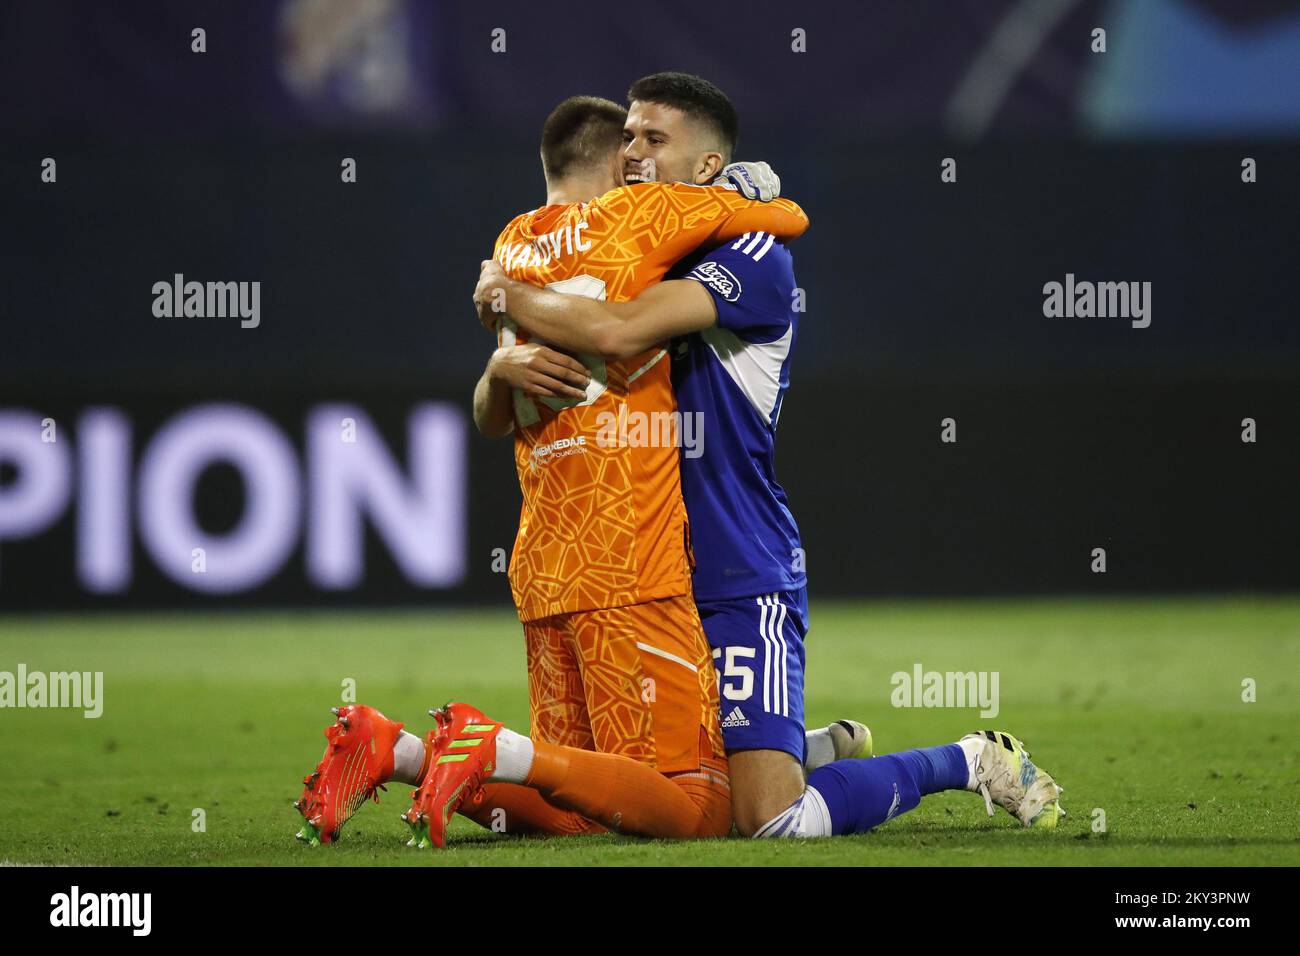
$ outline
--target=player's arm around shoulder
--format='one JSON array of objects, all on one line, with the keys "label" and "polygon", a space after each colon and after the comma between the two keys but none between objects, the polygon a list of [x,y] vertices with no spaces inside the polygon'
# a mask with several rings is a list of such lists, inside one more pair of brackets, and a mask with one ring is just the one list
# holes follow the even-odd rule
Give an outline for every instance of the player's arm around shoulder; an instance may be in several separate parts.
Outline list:
[{"label": "player's arm around shoulder", "polygon": [[490,326],[505,313],[528,332],[562,348],[611,360],[630,358],[673,337],[706,328],[717,319],[712,300],[696,283],[679,280],[659,283],[629,302],[611,302],[555,292],[511,279],[496,261],[483,261],[474,299],[481,321]]},{"label": "player's arm around shoulder", "polygon": [[[681,183],[655,184],[668,187],[673,195],[683,202],[691,201],[691,191],[707,191],[707,196],[717,204],[714,216],[721,224],[713,235],[719,240],[737,237],[742,234],[762,231],[774,235],[782,242],[788,242],[799,237],[809,228],[810,222],[804,210],[794,201],[774,195],[769,189],[779,190],[779,179],[772,173],[773,186],[767,187],[757,183],[748,190],[737,189],[731,176],[721,176],[710,185],[693,185]],[[753,166],[739,163],[727,168]]]},{"label": "player's arm around shoulder", "polygon": [[629,358],[676,337],[699,331],[717,323],[717,313],[713,298],[699,282],[679,279],[661,282],[651,287],[629,302],[608,304],[609,320],[598,323],[593,329],[593,338],[598,352],[607,359],[615,360]]},{"label": "player's arm around shoulder", "polygon": [[[724,223],[715,233],[718,239],[733,238],[747,231],[767,231],[783,242],[799,237],[809,228],[810,222],[804,210],[792,200],[764,193],[761,186],[756,186],[752,196],[726,183],[721,176],[711,184],[698,185],[679,182],[646,182],[620,186],[591,202],[589,209],[590,218],[596,219],[624,214],[624,205],[639,207],[639,212],[648,218],[654,218],[673,209],[686,212],[687,218]],[[732,164],[736,166],[750,166],[754,164]],[[779,190],[779,179],[773,178]]]}]

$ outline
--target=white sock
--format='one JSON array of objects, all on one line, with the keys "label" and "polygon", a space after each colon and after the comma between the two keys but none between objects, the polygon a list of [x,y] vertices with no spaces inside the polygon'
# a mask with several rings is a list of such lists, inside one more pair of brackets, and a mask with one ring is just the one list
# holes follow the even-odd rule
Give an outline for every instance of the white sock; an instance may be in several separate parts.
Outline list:
[{"label": "white sock", "polygon": [[977,737],[959,740],[958,745],[961,746],[965,755],[968,768],[968,778],[965,790],[976,792],[979,788],[975,770],[977,758],[983,749],[984,739]]},{"label": "white sock", "polygon": [[531,769],[535,751],[533,743],[529,737],[522,735],[503,727],[498,733],[496,740],[496,769],[489,781],[523,784]]},{"label": "white sock", "polygon": [[404,784],[417,785],[419,774],[424,762],[425,750],[424,742],[420,737],[402,730],[394,746],[394,768],[393,779]]},{"label": "white sock", "polygon": [[791,806],[754,832],[753,838],[794,838],[827,837],[833,835],[829,810],[822,795],[813,787],[807,787],[804,792]]},{"label": "white sock", "polygon": [[804,762],[804,768],[807,773],[825,765],[834,762],[836,758],[834,742],[831,736],[829,727],[823,727],[806,732],[806,756]]}]

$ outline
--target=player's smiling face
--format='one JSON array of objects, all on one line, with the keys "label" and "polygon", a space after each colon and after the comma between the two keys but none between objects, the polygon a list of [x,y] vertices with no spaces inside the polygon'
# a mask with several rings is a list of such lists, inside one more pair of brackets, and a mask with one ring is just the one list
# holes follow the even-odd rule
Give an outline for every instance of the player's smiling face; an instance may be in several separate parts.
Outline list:
[{"label": "player's smiling face", "polygon": [[[624,179],[627,184],[647,181],[676,182],[699,184],[711,182],[722,165],[721,155],[710,147],[698,123],[676,108],[650,102],[634,101],[630,107],[623,134]],[[653,167],[648,167],[645,160],[653,160]]]}]

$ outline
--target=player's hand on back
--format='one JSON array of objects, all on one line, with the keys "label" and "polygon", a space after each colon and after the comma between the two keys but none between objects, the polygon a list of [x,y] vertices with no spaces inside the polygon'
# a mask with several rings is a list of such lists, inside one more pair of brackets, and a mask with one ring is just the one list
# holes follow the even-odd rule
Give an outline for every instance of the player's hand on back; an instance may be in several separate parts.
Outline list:
[{"label": "player's hand on back", "polygon": [[769,202],[780,196],[780,178],[767,162],[738,162],[732,163],[722,169],[711,185],[727,185],[736,189],[748,199]]},{"label": "player's hand on back", "polygon": [[490,376],[528,394],[541,396],[584,399],[590,378],[586,367],[574,357],[538,343],[525,343],[497,348],[490,360],[488,370]]},{"label": "player's hand on back", "polygon": [[505,287],[510,280],[500,265],[494,260],[483,260],[480,275],[473,298],[480,321],[487,330],[495,332],[499,321],[506,314]]}]

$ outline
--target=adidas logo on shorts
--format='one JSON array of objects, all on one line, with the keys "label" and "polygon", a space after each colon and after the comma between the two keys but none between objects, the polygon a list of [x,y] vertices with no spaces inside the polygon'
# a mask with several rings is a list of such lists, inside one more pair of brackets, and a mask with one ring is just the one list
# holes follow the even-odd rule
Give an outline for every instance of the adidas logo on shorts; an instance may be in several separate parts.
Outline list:
[{"label": "adidas logo on shorts", "polygon": [[721,724],[722,728],[746,727],[750,725],[750,721],[745,716],[739,707],[737,706],[723,719]]}]

